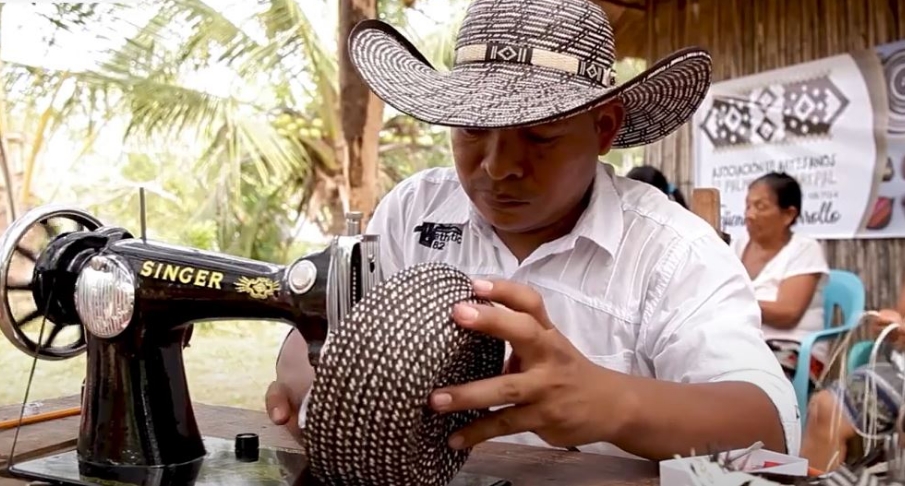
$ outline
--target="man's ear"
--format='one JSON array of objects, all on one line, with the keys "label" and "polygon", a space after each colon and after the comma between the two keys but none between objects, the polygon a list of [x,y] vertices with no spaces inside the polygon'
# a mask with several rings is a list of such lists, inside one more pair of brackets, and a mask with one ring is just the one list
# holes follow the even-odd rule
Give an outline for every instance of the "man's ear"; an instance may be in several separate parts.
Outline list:
[{"label": "man's ear", "polygon": [[604,155],[609,152],[616,137],[623,125],[625,113],[624,105],[621,99],[617,98],[596,109],[595,117],[598,140],[599,155]]}]

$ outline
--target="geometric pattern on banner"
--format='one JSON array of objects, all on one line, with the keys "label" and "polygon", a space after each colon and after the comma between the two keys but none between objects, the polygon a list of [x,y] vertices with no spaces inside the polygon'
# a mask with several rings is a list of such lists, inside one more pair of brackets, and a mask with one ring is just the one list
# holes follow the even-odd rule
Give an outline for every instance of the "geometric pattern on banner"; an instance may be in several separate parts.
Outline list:
[{"label": "geometric pattern on banner", "polygon": [[767,144],[791,142],[797,139],[828,136],[833,125],[849,104],[849,100],[826,74],[815,78],[765,86],[743,93],[739,96],[715,96],[713,103],[699,126],[711,141],[716,149],[739,148]]},{"label": "geometric pattern on banner", "polygon": [[905,135],[905,48],[891,53],[882,60],[887,87],[887,96],[889,108],[888,132],[893,135]]}]

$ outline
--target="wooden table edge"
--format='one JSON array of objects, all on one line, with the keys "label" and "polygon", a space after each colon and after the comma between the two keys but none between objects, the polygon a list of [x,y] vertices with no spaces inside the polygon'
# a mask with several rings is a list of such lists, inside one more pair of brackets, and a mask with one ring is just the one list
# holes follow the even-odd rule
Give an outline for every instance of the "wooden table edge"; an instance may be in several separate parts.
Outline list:
[{"label": "wooden table edge", "polygon": [[[513,482],[514,486],[525,486],[559,484],[573,486],[659,486],[657,466],[654,462],[508,443],[487,442],[476,447],[463,470],[474,473],[502,477]],[[219,405],[211,405],[196,401],[193,408],[203,436],[231,439],[238,433],[252,432],[259,434],[261,445],[302,452],[301,446],[284,427],[273,425],[264,412]],[[24,444],[23,439],[32,440],[33,447],[16,448],[16,462],[73,449],[75,445],[80,419],[79,415],[21,427],[18,444]],[[25,481],[4,477],[9,449],[15,429],[0,431],[0,486],[26,484]],[[41,413],[78,405],[78,396],[42,400]],[[0,420],[18,417],[21,405],[0,406]],[[42,436],[53,437],[46,440]]]}]

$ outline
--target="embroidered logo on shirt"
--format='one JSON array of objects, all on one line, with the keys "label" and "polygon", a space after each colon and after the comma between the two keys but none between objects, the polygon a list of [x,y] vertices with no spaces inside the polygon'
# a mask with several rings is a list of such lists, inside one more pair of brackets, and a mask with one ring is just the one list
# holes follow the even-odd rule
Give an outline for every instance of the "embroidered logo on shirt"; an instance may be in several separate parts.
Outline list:
[{"label": "embroidered logo on shirt", "polygon": [[420,233],[418,243],[426,247],[438,250],[443,250],[450,241],[461,245],[463,230],[462,225],[439,224],[428,222],[423,222],[414,228],[414,232]]}]

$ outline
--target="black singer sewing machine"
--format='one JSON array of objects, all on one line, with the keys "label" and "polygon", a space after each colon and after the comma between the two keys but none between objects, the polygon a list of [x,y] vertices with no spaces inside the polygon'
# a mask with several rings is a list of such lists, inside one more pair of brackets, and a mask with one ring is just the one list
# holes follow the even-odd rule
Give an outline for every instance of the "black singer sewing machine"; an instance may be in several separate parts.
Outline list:
[{"label": "black singer sewing machine", "polygon": [[[128,484],[265,485],[318,484],[306,471],[302,451],[275,450],[258,444],[255,434],[239,435],[232,441],[203,436],[196,422],[184,369],[183,350],[188,341],[192,324],[201,320],[262,319],[291,323],[309,342],[311,362],[316,365],[318,352],[328,333],[382,278],[378,257],[379,237],[361,233],[360,214],[347,215],[347,234],[334,237],[329,247],[283,266],[151,241],[122,228],[106,226],[88,213],[67,207],[45,206],[34,209],[13,223],[0,240],[0,329],[17,348],[35,358],[50,360],[70,358],[87,350],[86,380],[83,389],[81,423],[76,450],[10,465],[9,472],[18,477],[61,484]],[[23,319],[15,319],[11,304],[13,293],[30,294],[38,310]],[[11,273],[15,254],[34,262],[30,282],[17,281]],[[50,242],[40,252],[27,248],[27,234],[34,228],[46,228]],[[452,484],[482,486],[509,484],[496,479],[459,474]],[[34,340],[22,330],[25,323],[45,318],[43,340]],[[78,329],[78,339],[63,346],[55,342],[61,330]],[[61,219],[76,223],[77,229],[56,234],[50,222]]]}]

